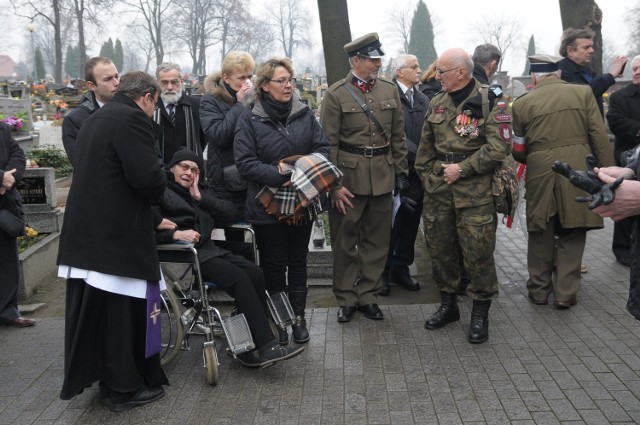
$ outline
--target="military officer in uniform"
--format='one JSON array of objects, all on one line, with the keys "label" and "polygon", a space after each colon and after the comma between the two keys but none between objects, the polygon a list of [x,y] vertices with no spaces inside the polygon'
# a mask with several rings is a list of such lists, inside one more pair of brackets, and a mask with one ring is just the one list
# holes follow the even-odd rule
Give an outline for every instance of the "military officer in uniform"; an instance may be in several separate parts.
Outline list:
[{"label": "military officer in uniform", "polygon": [[441,293],[441,304],[435,313],[425,322],[425,328],[433,330],[460,319],[457,303],[457,293],[460,275],[457,243],[461,245],[464,264],[471,280],[466,293],[474,300],[468,337],[470,343],[484,343],[488,338],[488,314],[491,303],[498,295],[498,285],[493,254],[495,245],[497,218],[491,187],[491,177],[496,167],[507,157],[511,149],[511,119],[507,103],[501,100],[495,103],[485,118],[482,106],[484,99],[491,100],[486,90],[472,75],[474,63],[464,49],[445,50],[437,60],[436,77],[442,84],[442,92],[433,97],[429,105],[415,164],[425,190],[423,215],[428,251],[431,257],[434,279]]},{"label": "military officer in uniform", "polygon": [[391,225],[392,192],[395,188],[404,195],[409,187],[403,112],[398,90],[393,82],[378,77],[383,52],[377,33],[370,33],[345,45],[352,69],[346,78],[335,83],[327,90],[322,104],[321,121],[326,136],[331,146],[330,159],[344,174],[342,184],[331,192],[331,208],[329,212],[333,255],[333,290],[339,305],[338,322],[349,322],[357,309],[368,318],[378,320],[384,317],[376,302],[376,296],[381,288],[381,275],[387,258]]},{"label": "military officer in uniform", "polygon": [[[587,204],[575,202],[575,197],[587,194],[572,185],[569,180],[553,172],[551,168],[555,160],[567,163],[574,169],[585,170],[585,155],[594,154],[601,166],[613,165],[613,156],[606,131],[596,100],[588,86],[567,83],[560,78],[559,62],[562,58],[545,55],[530,56],[532,82],[536,85],[533,90],[513,102],[514,159],[527,164],[527,177],[526,182],[527,206],[528,251],[527,258],[529,277],[527,284],[530,300],[536,305],[547,304],[549,295],[553,292],[555,307],[567,308],[577,303],[577,294],[581,281],[580,267],[586,239],[586,230],[604,227],[602,218],[588,210]],[[558,237],[554,266],[554,234]]]}]

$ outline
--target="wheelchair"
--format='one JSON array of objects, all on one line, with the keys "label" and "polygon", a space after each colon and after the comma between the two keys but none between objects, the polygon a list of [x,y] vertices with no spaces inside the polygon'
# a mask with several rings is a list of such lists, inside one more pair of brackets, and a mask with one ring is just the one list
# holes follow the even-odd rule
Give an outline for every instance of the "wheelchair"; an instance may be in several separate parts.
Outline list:
[{"label": "wheelchair", "polygon": [[[197,250],[192,243],[173,243],[157,246],[158,253],[167,289],[161,293],[162,303],[162,339],[161,362],[163,366],[175,359],[180,350],[190,350],[190,336],[204,336],[203,351],[203,365],[206,370],[206,382],[211,385],[216,385],[219,379],[218,358],[215,337],[224,337],[227,343],[228,351],[234,358],[239,354],[253,350],[255,346],[246,320],[243,314],[232,314],[224,317],[219,310],[211,305],[214,300],[212,296],[215,283],[203,281],[197,255]],[[271,295],[267,294],[267,303],[273,320],[277,326],[287,326],[292,323],[294,315],[288,299],[284,293]],[[248,225],[233,225],[223,230],[231,232],[240,232],[246,235],[244,240],[251,244],[255,259],[258,258],[253,229]],[[176,271],[176,267],[181,267],[181,271]]]}]

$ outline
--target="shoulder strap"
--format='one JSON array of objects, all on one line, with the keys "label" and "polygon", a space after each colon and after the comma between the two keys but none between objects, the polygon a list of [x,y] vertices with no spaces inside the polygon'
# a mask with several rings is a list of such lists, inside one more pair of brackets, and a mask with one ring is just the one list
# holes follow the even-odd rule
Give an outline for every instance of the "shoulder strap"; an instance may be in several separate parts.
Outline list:
[{"label": "shoulder strap", "polygon": [[389,136],[386,132],[369,107],[363,102],[361,100],[347,82],[344,80],[342,84],[354,99],[361,107],[370,118],[380,133],[389,141]]},{"label": "shoulder strap", "polygon": [[483,119],[486,121],[489,115],[490,110],[489,109],[489,101],[488,92],[489,86],[483,84],[481,88],[482,104]]}]

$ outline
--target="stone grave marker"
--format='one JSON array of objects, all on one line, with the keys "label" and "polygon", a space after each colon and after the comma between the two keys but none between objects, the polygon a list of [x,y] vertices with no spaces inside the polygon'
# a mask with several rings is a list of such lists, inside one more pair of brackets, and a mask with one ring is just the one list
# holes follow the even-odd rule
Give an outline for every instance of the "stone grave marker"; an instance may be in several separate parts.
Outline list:
[{"label": "stone grave marker", "polygon": [[61,213],[57,207],[57,203],[55,181],[55,169],[48,167],[41,167],[39,168],[27,168],[18,188],[23,200],[23,209],[27,223],[33,228],[40,233],[51,233],[58,232],[61,227]]},{"label": "stone grave marker", "polygon": [[69,97],[74,97],[79,95],[79,91],[77,88],[71,87],[63,87],[63,88],[55,90],[55,94],[60,96]]},{"label": "stone grave marker", "polygon": [[23,134],[33,130],[33,121],[31,105],[31,99],[0,98],[0,113],[6,117],[26,112],[26,118],[23,124]]}]

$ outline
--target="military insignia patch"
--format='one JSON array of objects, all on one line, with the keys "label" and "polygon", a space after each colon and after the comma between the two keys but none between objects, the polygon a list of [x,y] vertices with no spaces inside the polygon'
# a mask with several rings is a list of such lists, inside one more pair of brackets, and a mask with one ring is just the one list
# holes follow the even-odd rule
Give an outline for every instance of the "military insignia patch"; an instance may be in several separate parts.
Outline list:
[{"label": "military insignia patch", "polygon": [[511,115],[504,113],[500,113],[502,114],[497,114],[493,117],[496,117],[494,118],[496,122],[511,122],[512,120],[512,119]]},{"label": "military insignia patch", "polygon": [[445,108],[443,107],[439,107],[435,109],[433,113],[436,114],[444,114],[445,112]]},{"label": "military insignia patch", "polygon": [[501,124],[499,127],[499,133],[501,138],[506,142],[510,142],[512,138],[512,132],[511,127],[507,124]]},{"label": "military insignia patch", "polygon": [[499,100],[496,104],[496,107],[503,109],[507,108],[507,102],[503,100]]}]

